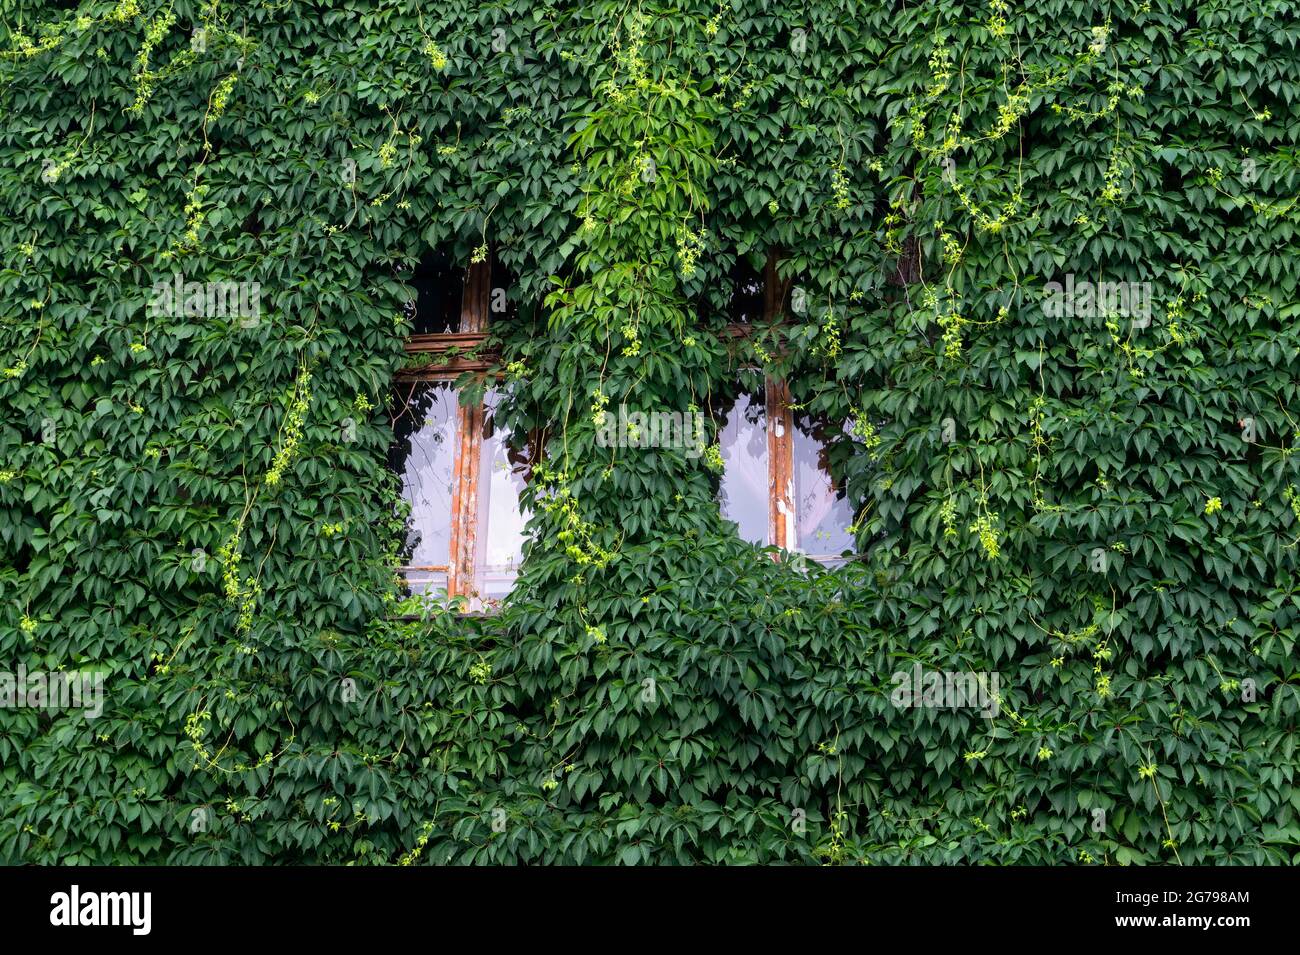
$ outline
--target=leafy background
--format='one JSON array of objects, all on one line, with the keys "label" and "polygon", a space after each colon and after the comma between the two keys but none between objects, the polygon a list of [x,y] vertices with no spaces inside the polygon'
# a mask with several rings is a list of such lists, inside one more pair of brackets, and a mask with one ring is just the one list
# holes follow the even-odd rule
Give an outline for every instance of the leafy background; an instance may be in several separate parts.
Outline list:
[{"label": "leafy background", "polygon": [[[7,668],[108,670],[105,715],[0,709],[0,860],[51,863],[771,862],[1256,863],[1293,861],[1298,843],[1296,471],[1298,4],[1282,0],[990,3],[691,2],[19,2],[0,0],[0,658]],[[499,327],[513,440],[545,427],[546,455],[526,495],[534,514],[521,582],[499,615],[471,617],[403,600],[393,569],[404,519],[386,466],[390,382],[403,361],[405,273],[432,246],[468,261],[488,246],[510,272],[519,316]],[[833,573],[769,558],[720,519],[707,459],[595,445],[600,409],[709,407],[757,381],[756,367],[787,375],[802,410],[853,426],[830,455],[853,500],[862,559]],[[794,289],[786,325],[739,346],[721,333],[740,264],[772,253]],[[891,674],[914,665],[1000,674],[1001,712],[895,708]],[[151,286],[178,271],[190,280],[259,282],[261,319],[149,317]],[[1065,277],[1152,283],[1149,326],[1111,315],[1047,318],[1043,290]]]}]

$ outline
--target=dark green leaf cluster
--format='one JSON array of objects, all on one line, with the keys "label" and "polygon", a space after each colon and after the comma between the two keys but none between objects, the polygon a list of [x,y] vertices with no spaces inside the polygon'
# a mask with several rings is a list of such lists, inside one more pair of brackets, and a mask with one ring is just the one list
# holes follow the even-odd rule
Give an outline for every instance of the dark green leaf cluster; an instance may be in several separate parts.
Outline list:
[{"label": "dark green leaf cluster", "polygon": [[[1292,861],[1300,841],[1296,772],[1300,383],[1299,206],[1300,4],[1286,0],[863,3],[844,0],[447,0],[106,0],[40,5],[0,0],[0,672],[103,673],[103,711],[0,706],[0,861],[53,863],[1267,863]],[[521,309],[497,333],[509,384],[499,419],[518,443],[542,434],[522,577],[500,614],[473,617],[404,603],[394,569],[403,520],[387,461],[392,378],[402,364],[410,270],[433,247],[464,261],[494,253]],[[716,408],[762,372],[786,377],[802,412],[850,425],[827,459],[855,505],[859,557],[841,569],[811,568],[744,544],[717,512],[717,474],[681,451],[600,446],[599,407]],[[786,323],[746,344],[723,334],[739,264],[772,255],[792,288]],[[982,705],[900,705],[899,683],[917,673],[976,675]]]}]

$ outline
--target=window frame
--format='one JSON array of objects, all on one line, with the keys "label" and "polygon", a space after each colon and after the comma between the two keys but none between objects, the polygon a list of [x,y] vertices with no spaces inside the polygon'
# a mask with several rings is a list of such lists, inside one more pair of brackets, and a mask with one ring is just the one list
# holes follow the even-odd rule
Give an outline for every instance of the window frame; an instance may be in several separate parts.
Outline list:
[{"label": "window frame", "polygon": [[[465,274],[459,331],[410,335],[403,346],[407,355],[445,356],[437,365],[400,368],[395,376],[395,385],[425,381],[455,382],[463,373],[490,373],[499,368],[499,354],[486,347],[489,331],[492,263],[490,259],[469,265]],[[403,566],[401,570],[446,574],[448,598],[480,599],[474,587],[478,541],[480,468],[485,415],[485,399],[468,404],[458,403],[458,442],[453,465],[449,562],[446,566]],[[798,517],[794,490],[794,418],[789,384],[783,376],[764,373],[768,476],[768,545],[787,551],[797,542]],[[792,282],[779,279],[776,251],[768,254],[763,273],[763,312],[760,322],[726,324],[724,332],[733,340],[742,341],[785,322],[785,301]],[[503,377],[498,370],[493,375],[499,380]]]},{"label": "window frame", "polygon": [[[806,548],[794,549],[798,542],[798,515],[794,489],[795,473],[794,448],[795,429],[793,403],[788,381],[782,376],[764,373],[764,397],[767,426],[769,485],[768,545],[801,554],[808,553]],[[764,301],[761,321],[749,323],[729,323],[725,328],[726,334],[734,340],[742,341],[786,323],[785,303],[792,284],[791,280],[781,281],[777,267],[779,253],[772,250],[766,258],[762,280]]]},{"label": "window frame", "polygon": [[[486,414],[484,397],[467,405],[457,400],[457,443],[453,463],[448,565],[403,565],[398,569],[405,579],[407,571],[446,574],[446,597],[482,600],[475,587],[479,516],[478,509],[483,434]],[[394,377],[395,386],[425,382],[455,382],[463,373],[489,373],[499,362],[496,353],[485,349],[489,326],[492,267],[490,261],[471,263],[465,271],[458,331],[409,335],[403,346],[407,356],[428,355],[445,357],[437,364],[399,368]]]},{"label": "window frame", "polygon": [[[768,452],[768,545],[786,549],[797,537],[797,516],[794,507],[793,470],[793,414],[788,383],[784,377],[764,373],[764,395]],[[783,323],[785,318],[784,304],[791,283],[780,279],[777,268],[778,254],[772,251],[765,260],[763,278],[763,309],[761,321],[752,323],[728,323],[725,331],[732,339],[744,341],[763,331]]]}]

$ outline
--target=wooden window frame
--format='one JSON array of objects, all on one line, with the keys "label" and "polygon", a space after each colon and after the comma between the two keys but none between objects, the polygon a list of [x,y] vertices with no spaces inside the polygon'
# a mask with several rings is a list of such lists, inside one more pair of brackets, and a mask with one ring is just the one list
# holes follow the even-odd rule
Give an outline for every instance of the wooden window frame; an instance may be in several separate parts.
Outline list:
[{"label": "wooden window frame", "polygon": [[[798,546],[798,516],[794,483],[794,446],[795,428],[791,394],[787,380],[781,376],[764,374],[764,392],[767,429],[769,503],[768,524],[768,545],[788,550],[798,548],[797,553],[807,553],[809,548]],[[736,340],[745,340],[784,323],[786,319],[785,304],[791,285],[790,280],[781,280],[777,269],[778,253],[768,254],[764,267],[763,284],[764,303],[761,322],[751,323],[731,323],[726,326],[728,336]]]},{"label": "wooden window frame", "polygon": [[[408,356],[435,355],[436,364],[400,369],[395,377],[401,382],[436,381],[454,382],[463,373],[487,373],[499,365],[499,355],[486,347],[490,320],[491,263],[472,263],[467,270],[458,332],[412,335],[404,345]],[[458,443],[453,468],[449,564],[445,566],[409,566],[403,569],[447,574],[447,597],[477,598],[474,587],[482,442],[486,408],[482,399],[469,405],[458,404]],[[768,544],[787,550],[797,543],[798,516],[795,509],[793,445],[794,433],[792,402],[788,383],[783,377],[767,374],[764,379],[769,491]],[[771,253],[765,262],[763,281],[764,306],[761,322],[727,324],[725,334],[741,341],[785,321],[784,305],[791,283],[779,278],[776,253]]]},{"label": "wooden window frame", "polygon": [[[453,464],[448,565],[405,565],[402,570],[446,574],[448,598],[480,599],[475,587],[480,476],[482,444],[486,413],[484,400],[457,405],[457,444]],[[433,364],[400,368],[395,377],[399,383],[436,382],[453,382],[466,372],[488,373],[498,362],[498,355],[486,348],[490,318],[491,262],[471,263],[466,272],[458,332],[414,334],[405,342],[405,352],[411,356],[434,355]]]},{"label": "wooden window frame", "polygon": [[[769,495],[768,522],[768,545],[786,549],[797,541],[797,515],[794,510],[793,469],[793,414],[788,384],[783,377],[766,374],[764,380]],[[756,323],[730,323],[725,330],[732,339],[747,340],[759,332],[781,324],[785,318],[784,304],[791,282],[780,280],[777,268],[777,253],[770,253],[765,262],[763,280],[763,311],[761,321]]]}]

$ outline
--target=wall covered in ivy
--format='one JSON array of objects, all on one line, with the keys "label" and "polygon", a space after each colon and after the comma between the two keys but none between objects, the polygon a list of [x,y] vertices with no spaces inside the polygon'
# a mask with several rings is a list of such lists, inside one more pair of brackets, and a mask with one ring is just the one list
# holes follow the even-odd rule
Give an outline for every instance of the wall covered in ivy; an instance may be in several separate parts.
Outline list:
[{"label": "wall covered in ivy", "polygon": [[[1296,779],[1298,497],[1300,5],[1289,0],[1124,1],[547,0],[115,1],[33,4],[0,0],[0,668],[12,677],[0,720],[0,861],[113,863],[742,862],[1255,863],[1292,861],[1300,841]],[[404,518],[386,462],[391,384],[404,359],[409,268],[433,247],[466,262],[494,254],[512,274],[518,317],[498,325],[505,422],[518,442],[542,427],[548,444],[526,494],[532,514],[521,580],[498,615],[467,616],[404,599],[394,570]],[[719,514],[711,455],[600,445],[596,433],[617,406],[686,411],[752,386],[762,370],[785,376],[802,411],[848,425],[829,462],[851,494],[860,559],[831,572],[753,548]],[[722,333],[737,263],[772,255],[793,291],[784,324],[739,345]],[[103,676],[101,709],[20,705],[18,670]],[[986,706],[932,706],[924,674],[975,674]],[[257,292],[256,306],[217,315],[186,307],[191,284]]]}]

